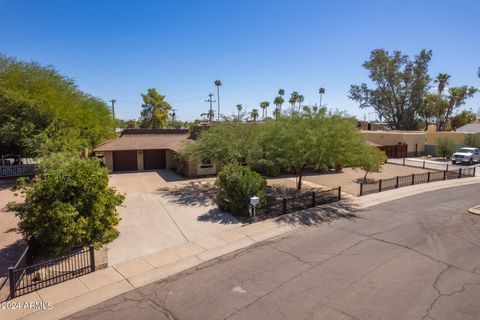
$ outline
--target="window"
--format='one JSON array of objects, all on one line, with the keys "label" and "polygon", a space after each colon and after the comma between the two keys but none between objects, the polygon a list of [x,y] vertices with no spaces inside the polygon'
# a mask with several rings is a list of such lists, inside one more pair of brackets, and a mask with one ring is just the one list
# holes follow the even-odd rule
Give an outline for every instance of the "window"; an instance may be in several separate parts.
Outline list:
[{"label": "window", "polygon": [[200,168],[209,168],[213,167],[213,164],[211,159],[203,159],[201,163]]}]

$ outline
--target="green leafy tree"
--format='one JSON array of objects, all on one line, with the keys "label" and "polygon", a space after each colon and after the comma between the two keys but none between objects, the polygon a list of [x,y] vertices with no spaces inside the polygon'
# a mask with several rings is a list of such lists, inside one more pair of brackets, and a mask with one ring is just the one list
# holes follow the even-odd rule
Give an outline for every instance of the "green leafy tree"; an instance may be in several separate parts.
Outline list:
[{"label": "green leafy tree", "polygon": [[464,145],[468,147],[480,147],[480,135],[478,134],[467,134],[464,139]]},{"label": "green leafy tree", "polygon": [[441,138],[437,140],[437,145],[436,143],[437,149],[437,153],[445,159],[446,158],[450,158],[452,154],[456,151],[457,147],[457,145],[451,140],[447,138]]},{"label": "green leafy tree", "polygon": [[97,159],[85,160],[74,158],[62,158],[66,162],[60,163],[46,160],[41,170],[42,174],[39,179],[25,189],[25,202],[21,204],[10,204],[10,209],[14,211],[20,220],[19,227],[24,237],[45,254],[53,256],[67,253],[76,248],[92,244],[98,247],[111,241],[117,237],[119,233],[116,228],[120,219],[115,208],[123,203],[124,197],[108,186],[108,171],[100,166]]},{"label": "green leafy tree", "polygon": [[13,153],[25,156],[42,156],[45,151],[62,149],[79,153],[86,148],[92,148],[113,136],[114,122],[110,111],[106,103],[79,90],[75,82],[71,79],[62,75],[52,67],[46,67],[34,62],[26,62],[0,55],[0,153]]},{"label": "green leafy tree", "polygon": [[266,180],[259,174],[246,167],[236,163],[227,165],[217,174],[216,183],[219,189],[216,200],[216,202],[220,210],[237,215],[248,215],[249,209],[250,197],[255,196],[260,197],[260,203],[265,203]]},{"label": "green leafy tree", "polygon": [[365,62],[362,66],[371,73],[369,76],[375,87],[370,89],[366,83],[351,86],[349,97],[360,104],[360,108],[373,108],[379,116],[386,121],[392,129],[407,130],[415,130],[418,126],[418,114],[424,106],[424,98],[430,82],[430,78],[428,74],[428,66],[432,55],[431,51],[422,50],[412,61],[407,55],[403,55],[400,51],[394,51],[392,55],[387,51],[383,49],[376,49],[371,52],[370,59]]},{"label": "green leafy tree", "polygon": [[452,117],[450,121],[450,125],[451,127],[454,131],[459,128],[475,121],[477,117],[477,116],[474,112],[466,110],[465,110],[454,116]]},{"label": "green leafy tree", "polygon": [[141,128],[148,128],[152,129],[165,128],[168,126],[169,117],[169,113],[172,108],[170,104],[164,100],[166,96],[164,96],[158,93],[155,88],[148,89],[146,94],[141,94],[144,103],[142,106],[140,125]]},{"label": "green leafy tree", "polygon": [[259,159],[267,165],[274,165],[292,172],[296,175],[297,190],[301,190],[304,170],[307,165],[315,165],[319,167],[340,167],[355,164],[357,151],[366,144],[362,137],[356,129],[356,120],[349,118],[345,118],[339,115],[328,116],[324,112],[308,117],[297,115],[290,117],[283,117],[275,121],[264,123],[258,142],[261,152]]},{"label": "green leafy tree", "polygon": [[365,171],[365,174],[363,180],[367,180],[367,175],[372,172],[378,172],[386,161],[387,161],[387,157],[384,152],[373,146],[363,148],[362,152],[358,158],[358,162],[356,164],[359,168]]}]

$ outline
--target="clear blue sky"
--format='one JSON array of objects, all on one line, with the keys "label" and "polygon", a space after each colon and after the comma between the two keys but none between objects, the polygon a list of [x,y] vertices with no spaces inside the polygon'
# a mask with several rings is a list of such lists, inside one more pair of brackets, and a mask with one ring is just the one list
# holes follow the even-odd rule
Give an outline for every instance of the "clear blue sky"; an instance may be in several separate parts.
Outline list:
[{"label": "clear blue sky", "polygon": [[[221,96],[222,112],[232,114],[236,104],[241,103],[250,110],[264,100],[272,101],[278,88],[284,88],[288,94],[295,89],[305,96],[305,104],[318,102],[318,86],[325,87],[327,92],[322,101],[332,108],[337,108],[361,117],[370,111],[360,110],[347,96],[350,85],[368,81],[368,73],[360,66],[369,56],[370,50],[381,47],[391,51],[397,49],[411,56],[423,48],[434,50],[430,69],[431,75],[444,72],[452,75],[451,85],[480,85],[475,73],[480,63],[480,0],[454,1],[302,1],[260,1],[180,1],[58,1],[0,0],[0,52],[22,59],[53,65],[60,71],[76,80],[82,90],[106,100],[117,98],[116,112],[119,118],[138,118],[141,102],[140,93],[151,87],[157,88],[177,110],[180,119],[191,120],[209,109],[204,100],[209,92],[215,92],[214,79],[222,80]],[[480,97],[468,100],[467,107],[477,110],[480,105]]]}]

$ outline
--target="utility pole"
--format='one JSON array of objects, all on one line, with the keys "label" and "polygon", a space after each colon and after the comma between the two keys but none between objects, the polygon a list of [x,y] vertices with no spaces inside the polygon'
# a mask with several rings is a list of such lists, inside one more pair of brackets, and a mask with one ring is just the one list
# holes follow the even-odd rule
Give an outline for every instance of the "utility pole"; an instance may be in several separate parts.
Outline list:
[{"label": "utility pole", "polygon": [[175,111],[177,111],[176,109],[172,109],[172,114],[171,112],[172,120],[172,128],[175,124],[175,119],[176,115]]},{"label": "utility pole", "polygon": [[115,112],[115,105],[116,101],[117,100],[113,99],[111,101],[110,99],[112,111],[112,115],[114,124],[114,133],[116,133],[116,129]]},{"label": "utility pole", "polygon": [[209,99],[207,100],[205,100],[205,102],[209,102],[210,107],[209,116],[208,114],[209,118],[209,123],[211,126],[212,122],[213,114],[212,103],[217,101],[212,100],[212,98],[214,95],[215,94],[211,93],[207,96],[209,96]]}]

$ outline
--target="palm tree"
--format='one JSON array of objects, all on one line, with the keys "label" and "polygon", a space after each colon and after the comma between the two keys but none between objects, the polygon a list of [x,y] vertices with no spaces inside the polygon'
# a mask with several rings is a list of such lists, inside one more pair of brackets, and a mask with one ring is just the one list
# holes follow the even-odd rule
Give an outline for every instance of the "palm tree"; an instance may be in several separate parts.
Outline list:
[{"label": "palm tree", "polygon": [[261,109],[262,107],[262,119],[264,119],[266,117],[267,113],[267,109],[269,106],[269,102],[267,101],[263,101],[260,104]]},{"label": "palm tree", "polygon": [[214,83],[217,88],[217,120],[219,123],[220,117],[220,104],[219,87],[223,85],[222,84],[221,80],[215,80],[215,82]]},{"label": "palm tree", "polygon": [[237,104],[236,107],[238,114],[238,120],[240,120],[240,113],[243,107],[242,104]]},{"label": "palm tree", "polygon": [[438,88],[437,86],[438,91],[438,95],[441,96],[446,86],[448,86],[450,77],[450,75],[443,73],[439,73],[436,77],[434,81],[436,83],[438,83]]},{"label": "palm tree", "polygon": [[207,114],[208,113],[202,113],[201,115],[200,113],[200,117],[203,119],[201,120],[205,122],[206,120],[205,116],[206,118]]},{"label": "palm tree", "polygon": [[302,95],[298,95],[297,100],[299,104],[299,112],[300,110],[301,106],[304,101],[304,96]]},{"label": "palm tree", "polygon": [[480,79],[480,67],[479,68],[478,66],[477,75]]},{"label": "palm tree", "polygon": [[[279,95],[283,97],[285,94],[285,90],[283,89],[279,89],[278,92]],[[479,69],[480,71],[480,68]]]},{"label": "palm tree", "polygon": [[284,101],[283,97],[279,95],[280,96],[275,97],[274,102],[275,107],[276,105],[276,112],[277,110],[279,114],[281,111],[282,106],[284,102]]},{"label": "palm tree", "polygon": [[211,108],[207,113],[208,119],[209,119],[209,123],[212,124],[212,120],[214,117],[214,112]]},{"label": "palm tree", "polygon": [[319,90],[320,99],[319,104],[320,102],[319,107],[320,109],[322,106],[322,97],[324,93],[325,95],[325,88],[320,87]]},{"label": "palm tree", "polygon": [[277,107],[274,111],[274,118],[277,119],[278,119],[281,114],[281,113]]},{"label": "palm tree", "polygon": [[290,96],[289,102],[292,106],[292,115],[293,113],[294,112],[296,103],[298,102],[299,94],[297,91],[295,91],[291,93],[291,98]]},{"label": "palm tree", "polygon": [[250,117],[252,118],[254,123],[255,123],[258,116],[259,116],[258,111],[258,109],[252,109],[251,114],[250,112]]}]

